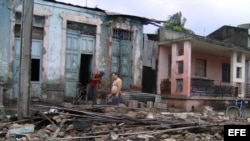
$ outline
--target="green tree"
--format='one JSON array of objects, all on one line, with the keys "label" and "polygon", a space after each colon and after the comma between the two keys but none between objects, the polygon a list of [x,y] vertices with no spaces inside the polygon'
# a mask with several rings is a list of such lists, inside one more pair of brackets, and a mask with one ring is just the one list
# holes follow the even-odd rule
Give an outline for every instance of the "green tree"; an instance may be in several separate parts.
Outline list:
[{"label": "green tree", "polygon": [[191,30],[184,27],[187,20],[185,17],[183,17],[181,12],[178,12],[170,16],[168,20],[165,22],[164,27],[167,28],[174,29],[172,30],[183,32],[194,34],[195,33]]}]

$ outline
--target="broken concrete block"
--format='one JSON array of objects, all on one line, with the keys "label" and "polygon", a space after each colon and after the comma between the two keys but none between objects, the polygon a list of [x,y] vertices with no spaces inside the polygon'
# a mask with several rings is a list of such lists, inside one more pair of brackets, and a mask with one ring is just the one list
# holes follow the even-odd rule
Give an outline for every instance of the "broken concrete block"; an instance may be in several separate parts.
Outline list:
[{"label": "broken concrete block", "polygon": [[161,139],[165,139],[170,137],[170,135],[168,134],[163,134],[162,136],[161,134]]},{"label": "broken concrete block", "polygon": [[64,102],[62,105],[67,108],[72,108],[74,106],[70,103],[68,103]]},{"label": "broken concrete block", "polygon": [[58,136],[60,137],[64,137],[65,136],[65,132],[61,132],[63,131],[59,132]]},{"label": "broken concrete block", "polygon": [[146,117],[148,119],[155,119],[155,114],[151,112],[149,112]]},{"label": "broken concrete block", "polygon": [[155,138],[153,137],[155,136],[144,134],[139,134],[138,136],[137,134],[137,139],[139,139],[139,141],[149,141]]},{"label": "broken concrete block", "polygon": [[113,140],[117,140],[119,136],[114,132],[111,132],[110,134],[110,138]]},{"label": "broken concrete block", "polygon": [[137,113],[133,111],[130,111],[126,114],[124,114],[130,117],[136,117]]},{"label": "broken concrete block", "polygon": [[14,135],[18,134],[19,135],[30,134],[34,132],[34,129],[35,125],[31,124],[20,125],[18,124],[13,124],[15,125],[11,126],[8,132],[9,135]]},{"label": "broken concrete block", "polygon": [[125,104],[121,103],[119,103],[119,108],[126,108],[127,106]]},{"label": "broken concrete block", "polygon": [[56,131],[57,127],[58,126],[54,124],[50,124],[46,126],[46,129],[52,132]]},{"label": "broken concrete block", "polygon": [[[39,130],[32,136],[40,138],[44,138],[48,137],[47,132],[46,134],[45,130],[41,129]],[[49,132],[50,132],[50,131],[49,130]]]},{"label": "broken concrete block", "polygon": [[104,113],[111,113],[116,111],[117,110],[113,107],[107,107],[104,109]]},{"label": "broken concrete block", "polygon": [[148,113],[148,112],[143,111],[139,111],[138,113],[137,111],[136,118],[141,119],[146,118],[146,117]]}]

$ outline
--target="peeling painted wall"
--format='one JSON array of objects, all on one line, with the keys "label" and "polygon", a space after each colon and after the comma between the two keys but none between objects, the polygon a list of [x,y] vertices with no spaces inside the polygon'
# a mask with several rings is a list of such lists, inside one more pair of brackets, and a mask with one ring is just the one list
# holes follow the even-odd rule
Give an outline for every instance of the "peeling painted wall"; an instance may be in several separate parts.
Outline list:
[{"label": "peeling painted wall", "polygon": [[1,32],[0,41],[0,78],[2,78],[5,83],[7,83],[8,77],[9,66],[8,63],[9,46],[10,30],[10,20],[2,20],[5,19],[9,19],[10,15],[10,11],[9,11],[7,6],[8,2],[5,0],[1,0],[0,3],[0,17],[2,18],[0,22],[0,34]]},{"label": "peeling painted wall", "polygon": [[[111,20],[105,13],[88,9],[55,3],[48,2],[40,0],[35,0],[34,15],[43,16],[45,17],[43,45],[42,70],[42,85],[44,90],[43,92],[50,93],[46,90],[52,87],[57,87],[53,90],[60,89],[62,92],[64,88],[65,55],[66,37],[66,31],[67,27],[65,25],[67,20],[83,23],[97,25],[96,40],[94,64],[94,69],[104,69],[106,73],[103,79],[103,87],[106,88],[110,87],[111,79],[111,57],[110,55],[112,51],[110,39],[112,26],[111,22],[115,22],[123,26],[119,27],[134,31],[133,39],[131,77],[131,88],[141,89],[142,71],[142,59],[143,25],[139,20],[127,18],[116,18],[119,20]],[[1,17],[12,20],[5,20],[0,22],[0,32],[7,36],[0,36],[0,76],[3,76],[5,81],[12,83],[13,61],[13,52],[15,39],[14,34],[15,16],[15,12],[21,12],[22,6],[20,0],[10,1],[8,7],[6,1],[0,1],[0,11]],[[44,97],[49,99],[49,94]],[[52,95],[55,92],[51,92]]]}]

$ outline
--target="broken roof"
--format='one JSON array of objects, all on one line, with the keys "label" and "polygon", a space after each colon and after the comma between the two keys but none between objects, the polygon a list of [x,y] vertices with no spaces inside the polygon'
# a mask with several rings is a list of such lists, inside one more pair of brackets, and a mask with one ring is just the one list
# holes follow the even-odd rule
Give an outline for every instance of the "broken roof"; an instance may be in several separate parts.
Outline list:
[{"label": "broken roof", "polygon": [[161,23],[165,21],[162,21],[154,19],[151,19],[144,17],[137,16],[133,15],[125,14],[114,12],[112,12],[98,8],[99,7],[91,8],[86,6],[82,6],[76,5],[70,3],[60,2],[56,0],[42,0],[44,1],[56,3],[70,6],[75,7],[82,8],[95,11],[104,13],[105,14],[108,16],[113,16],[126,17],[128,18],[140,20],[143,24],[150,24],[160,27],[160,25],[156,25]]}]

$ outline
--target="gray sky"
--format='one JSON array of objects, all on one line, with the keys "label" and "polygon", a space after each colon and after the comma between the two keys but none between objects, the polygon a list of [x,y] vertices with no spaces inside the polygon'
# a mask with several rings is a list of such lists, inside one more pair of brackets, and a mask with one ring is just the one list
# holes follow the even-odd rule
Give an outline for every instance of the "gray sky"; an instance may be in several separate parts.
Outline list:
[{"label": "gray sky", "polygon": [[[121,13],[128,14],[161,20],[166,20],[169,16],[181,11],[183,16],[187,19],[185,27],[194,31],[198,35],[206,36],[207,35],[224,25],[237,26],[241,24],[250,23],[250,0],[86,0],[68,0],[58,0],[66,3],[70,3],[83,6],[93,7],[97,7],[104,10]],[[144,26],[144,33],[154,33],[157,27],[149,25],[151,26]]]}]

